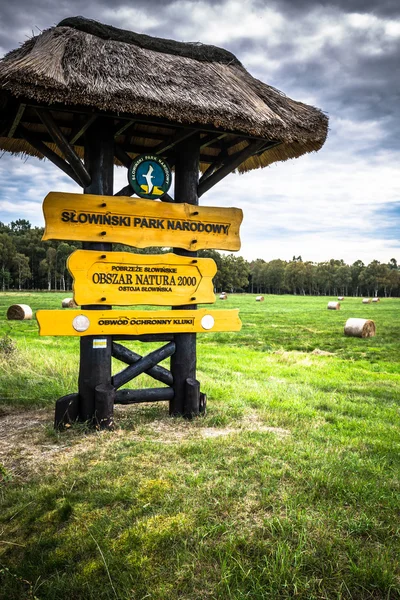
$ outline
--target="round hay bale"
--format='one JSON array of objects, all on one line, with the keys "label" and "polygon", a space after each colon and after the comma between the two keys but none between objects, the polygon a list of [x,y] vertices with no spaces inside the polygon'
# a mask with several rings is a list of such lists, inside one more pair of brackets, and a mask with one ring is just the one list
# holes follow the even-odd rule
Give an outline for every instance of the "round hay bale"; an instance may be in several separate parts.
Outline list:
[{"label": "round hay bale", "polygon": [[380,298],[378,297],[374,297],[372,300],[372,302],[380,302]]},{"label": "round hay bale", "polygon": [[225,300],[227,299],[227,295],[225,293],[221,293],[219,297],[220,300]]},{"label": "round hay bale", "polygon": [[327,307],[327,309],[332,310],[340,310],[340,303],[335,301],[329,301]]},{"label": "round hay bale", "polygon": [[371,303],[371,299],[369,298],[363,298],[362,302],[363,304],[367,304]]},{"label": "round hay bale", "polygon": [[343,301],[344,300],[344,296],[338,296],[338,300],[341,301]]},{"label": "round hay bale", "polygon": [[7,311],[7,320],[32,320],[32,309],[28,305],[22,304],[16,304],[10,306]]},{"label": "round hay bale", "polygon": [[75,303],[73,298],[66,298],[62,300],[62,308],[76,308],[77,306]]},{"label": "round hay bale", "polygon": [[260,302],[264,301],[264,296],[257,296],[256,299],[256,301]]},{"label": "round hay bale", "polygon": [[349,318],[346,323],[344,328],[344,332],[347,336],[364,338],[371,337],[375,336],[376,332],[376,327],[374,321],[366,319],[358,318]]}]

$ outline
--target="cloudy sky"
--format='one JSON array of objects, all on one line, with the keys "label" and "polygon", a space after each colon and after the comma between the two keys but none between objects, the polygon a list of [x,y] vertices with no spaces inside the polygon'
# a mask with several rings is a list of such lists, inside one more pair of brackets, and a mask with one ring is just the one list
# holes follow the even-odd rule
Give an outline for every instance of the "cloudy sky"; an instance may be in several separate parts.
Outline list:
[{"label": "cloudy sky", "polygon": [[[252,75],[279,89],[292,98],[317,106],[328,114],[330,121],[329,138],[320,152],[242,175],[231,175],[202,197],[201,204],[241,207],[244,212],[241,253],[245,258],[286,259],[301,255],[304,260],[321,261],[339,257],[350,263],[360,259],[367,263],[374,259],[387,262],[393,257],[400,261],[400,7],[399,0],[333,0],[329,2],[309,0],[133,0],[129,2],[101,0],[15,0],[0,3],[0,56],[41,31],[58,23],[63,17],[80,15],[137,32],[184,41],[199,41],[224,47],[235,54]],[[0,220],[6,223],[21,217],[29,219],[33,225],[43,225],[41,202],[49,191],[78,191],[77,187],[48,162],[3,155],[0,161]],[[116,169],[116,190],[126,185],[126,169]]]}]

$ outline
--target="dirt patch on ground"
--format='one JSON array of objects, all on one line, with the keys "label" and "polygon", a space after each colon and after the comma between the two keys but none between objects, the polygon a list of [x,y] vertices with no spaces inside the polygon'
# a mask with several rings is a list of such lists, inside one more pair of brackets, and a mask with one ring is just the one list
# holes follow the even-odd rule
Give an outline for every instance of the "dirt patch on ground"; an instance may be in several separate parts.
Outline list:
[{"label": "dirt patch on ground", "polygon": [[[101,444],[100,456],[109,445],[121,439],[142,441],[166,444],[175,444],[183,442],[219,438],[223,436],[238,435],[249,432],[271,433],[282,439],[290,434],[289,430],[268,426],[259,419],[257,413],[250,413],[241,420],[235,421],[235,426],[219,427],[202,426],[201,420],[187,421],[180,419],[171,419],[167,416],[147,422],[132,422],[133,407],[116,407],[116,429],[111,432],[92,432],[88,434],[81,430],[74,428],[59,434],[53,431],[54,410],[50,409],[31,410],[22,412],[13,412],[0,414],[0,463],[5,471],[3,478],[9,476],[13,478],[23,479],[31,475],[43,473],[56,464],[71,459],[76,455],[91,449]],[[125,418],[129,418],[129,426],[123,423]]]}]

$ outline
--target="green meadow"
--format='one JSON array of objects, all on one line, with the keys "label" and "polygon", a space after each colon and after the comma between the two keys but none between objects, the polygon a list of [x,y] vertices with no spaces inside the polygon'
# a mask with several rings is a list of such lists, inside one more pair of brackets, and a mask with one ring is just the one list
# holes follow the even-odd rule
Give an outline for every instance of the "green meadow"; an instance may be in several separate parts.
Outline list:
[{"label": "green meadow", "polygon": [[[60,308],[65,293],[1,293],[0,298],[0,599],[30,600],[139,600],[384,599],[400,599],[400,411],[400,299],[383,299],[380,303],[363,305],[360,298],[345,298],[339,311],[327,311],[328,297],[265,296],[265,302],[256,302],[254,295],[230,295],[226,301],[217,301],[215,308],[239,308],[243,326],[241,332],[198,334],[198,378],[208,399],[206,416],[189,421],[169,418],[166,402],[116,408],[116,429],[111,432],[92,432],[81,423],[59,434],[52,429],[54,402],[59,396],[77,391],[79,338],[39,337],[36,321],[6,321],[7,307],[15,303],[29,304],[35,312],[38,308]],[[348,317],[372,318],[376,325],[376,337],[365,339],[344,337],[343,328]],[[142,355],[156,348],[157,344],[126,343]],[[154,384],[144,374],[128,386],[146,387]],[[115,373],[123,366],[115,360]]]}]

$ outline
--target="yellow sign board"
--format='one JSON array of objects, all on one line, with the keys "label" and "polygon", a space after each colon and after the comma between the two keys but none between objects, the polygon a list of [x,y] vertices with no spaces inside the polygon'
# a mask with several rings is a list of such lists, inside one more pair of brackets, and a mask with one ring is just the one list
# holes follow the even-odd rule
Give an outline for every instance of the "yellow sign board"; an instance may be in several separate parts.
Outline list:
[{"label": "yellow sign board", "polygon": [[239,331],[242,325],[238,315],[238,309],[226,310],[214,310],[200,309],[198,310],[166,310],[154,311],[102,310],[40,310],[35,314],[39,325],[39,335],[45,336],[128,335],[138,335],[156,333],[189,333]]},{"label": "yellow sign board", "polygon": [[109,304],[126,306],[136,304],[177,305],[203,303],[213,303],[215,299],[212,280],[217,271],[216,263],[210,258],[195,258],[179,256],[171,253],[162,255],[143,255],[124,252],[103,252],[87,250],[77,250],[69,257],[67,265],[74,279],[74,302],[79,305],[98,304]]},{"label": "yellow sign board", "polygon": [[51,192],[46,197],[43,204],[43,209],[46,225],[43,240],[55,239],[94,242],[102,241],[120,243],[140,248],[152,246],[185,248],[192,251],[203,249],[240,250],[239,230],[243,215],[241,209],[233,208],[201,207],[184,203],[177,204],[121,197]]}]

